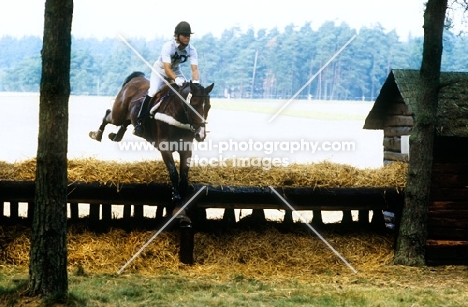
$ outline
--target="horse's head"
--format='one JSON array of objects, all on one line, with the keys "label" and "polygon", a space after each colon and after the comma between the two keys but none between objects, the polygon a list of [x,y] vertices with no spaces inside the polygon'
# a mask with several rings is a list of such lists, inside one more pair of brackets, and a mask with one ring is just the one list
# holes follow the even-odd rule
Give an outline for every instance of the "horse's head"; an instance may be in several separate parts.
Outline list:
[{"label": "horse's head", "polygon": [[194,131],[194,136],[197,141],[200,142],[204,140],[206,136],[206,129],[205,131],[206,120],[208,116],[208,113],[211,107],[210,102],[210,98],[209,94],[212,90],[214,86],[214,83],[205,88],[199,83],[194,83],[190,82],[190,104],[191,108],[189,108],[188,113],[188,119]]}]

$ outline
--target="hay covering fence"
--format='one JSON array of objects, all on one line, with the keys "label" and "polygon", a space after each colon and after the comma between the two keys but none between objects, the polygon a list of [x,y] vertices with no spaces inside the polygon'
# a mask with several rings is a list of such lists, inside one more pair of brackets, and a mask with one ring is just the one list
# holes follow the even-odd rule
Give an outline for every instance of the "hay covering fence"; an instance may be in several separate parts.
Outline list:
[{"label": "hay covering fence", "polygon": [[[395,164],[376,169],[360,169],[347,165],[325,162],[316,164],[300,165],[265,170],[260,167],[245,167],[191,168],[190,181],[195,189],[207,185],[206,193],[197,201],[197,206],[204,208],[251,208],[256,209],[283,208],[268,186],[272,186],[299,210],[321,210],[382,209],[400,201],[406,178],[406,164]],[[293,277],[306,280],[312,275],[327,271],[348,272],[347,268],[314,237],[308,233],[284,234],[271,227],[263,231],[236,231],[223,234],[197,232],[194,237],[194,269],[199,273],[213,274],[253,276],[259,275],[276,280],[287,280]],[[84,159],[69,161],[68,169],[70,206],[75,205],[79,202],[94,204],[90,206],[90,214],[102,205],[102,219],[110,218],[110,204],[132,204],[135,210],[143,204],[166,205],[170,203],[170,185],[164,163],[160,161],[149,161],[128,163]],[[89,272],[114,272],[140,248],[150,236],[152,232],[130,231],[112,229],[103,233],[88,232],[76,225],[69,228],[69,262],[72,267]],[[352,239],[331,233],[326,236],[332,245],[340,246],[340,252],[360,270],[365,265],[376,266],[390,263],[392,255],[392,238],[388,236],[375,236],[371,234],[356,234]],[[164,232],[128,267],[128,272],[162,273],[185,271],[189,269],[180,263],[177,254],[182,243],[177,232]],[[29,160],[24,162],[10,163],[0,162],[0,203],[33,202],[34,196],[35,160]],[[0,263],[27,266],[29,230],[0,225],[8,244],[1,244]]]},{"label": "hay covering fence", "polygon": [[[286,209],[272,194],[268,186],[272,186],[280,193],[285,196],[297,210],[372,210],[393,209],[403,201],[402,191],[405,185],[407,166],[402,163],[394,163],[381,168],[369,169],[361,169],[346,165],[327,162],[310,164],[294,164],[287,167],[265,169],[253,166],[243,167],[193,167],[190,171],[190,181],[195,190],[202,186],[207,186],[207,190],[197,202],[197,207],[233,209],[237,208],[258,209]],[[99,205],[102,205],[102,219],[111,219],[111,205],[134,205],[134,215],[143,216],[143,205],[154,205],[162,208],[170,205],[171,190],[167,172],[163,161],[147,161],[128,163],[90,159],[69,160],[68,168],[69,188],[68,198],[72,213],[72,218],[78,218],[78,203],[90,204],[90,216],[99,219]],[[29,212],[34,199],[35,159],[14,163],[0,162],[0,204],[10,202],[13,215],[18,202],[25,202],[30,204]],[[124,211],[124,217],[129,217],[130,211],[127,207]]]},{"label": "hay covering fence", "polygon": [[[234,231],[229,233],[219,234],[200,232],[195,234],[194,266],[186,266],[178,260],[179,234],[173,231],[161,233],[124,272],[124,274],[138,273],[148,275],[181,275],[196,279],[205,276],[222,280],[229,280],[235,278],[256,278],[278,282],[284,282],[292,279],[305,281],[333,275],[337,278],[354,278],[347,267],[315,237],[305,232],[293,233],[283,233],[273,228],[269,228],[262,231]],[[68,231],[68,262],[70,271],[74,274],[101,273],[115,274],[120,267],[154,234],[150,231],[137,231],[127,232],[118,228],[105,233],[86,232],[73,227]],[[365,233],[357,233],[344,235],[331,232],[326,234],[328,239],[359,272],[369,271],[369,276],[384,269],[391,272],[392,268],[385,268],[391,265],[393,255],[392,246],[393,242],[390,236]],[[30,232],[25,228],[1,227],[0,246],[5,238],[4,249],[0,249],[0,265],[10,265],[27,268],[29,261]]]},{"label": "hay covering fence", "polygon": [[[232,167],[229,161],[225,167],[202,167],[198,166],[190,168],[190,183],[212,186],[240,186],[263,187],[267,186],[282,187],[325,187],[329,188],[344,187],[393,187],[400,190],[406,186],[407,163],[393,163],[384,167],[361,169],[348,165],[329,162],[325,162],[306,164],[292,164],[286,167],[273,167],[267,170],[259,166]],[[68,161],[68,176],[70,183],[75,182],[91,183],[96,182],[107,185],[119,186],[130,183],[137,184],[162,183],[170,184],[164,162],[159,160],[134,162],[129,163],[114,161],[104,161],[91,158],[75,159]],[[13,163],[0,162],[0,181],[33,181],[35,177],[36,163],[35,158],[21,162]],[[246,165],[256,165],[253,162]]]}]

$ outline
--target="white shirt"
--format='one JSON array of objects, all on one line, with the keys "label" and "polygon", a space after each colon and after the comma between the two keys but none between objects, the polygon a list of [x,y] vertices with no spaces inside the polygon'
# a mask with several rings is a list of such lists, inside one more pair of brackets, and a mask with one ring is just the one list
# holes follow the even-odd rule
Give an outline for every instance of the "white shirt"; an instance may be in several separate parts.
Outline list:
[{"label": "white shirt", "polygon": [[162,78],[168,79],[169,78],[166,74],[164,68],[164,63],[171,63],[171,69],[173,70],[177,77],[183,77],[185,80],[185,77],[180,69],[179,64],[189,61],[190,65],[198,65],[198,57],[196,49],[190,44],[181,50],[178,49],[179,43],[177,43],[175,39],[174,39],[167,42],[163,45],[162,50],[160,55],[153,65],[153,69],[151,73],[150,84],[147,95],[153,97],[162,87],[165,84]]},{"label": "white shirt", "polygon": [[154,66],[158,68],[158,70],[162,75],[167,77],[164,71],[164,63],[171,63],[171,67],[174,72],[178,75],[180,72],[179,64],[189,61],[190,65],[198,65],[198,55],[195,47],[190,44],[181,50],[178,48],[180,44],[175,41],[177,40],[173,39],[163,45],[161,53],[156,62]]}]

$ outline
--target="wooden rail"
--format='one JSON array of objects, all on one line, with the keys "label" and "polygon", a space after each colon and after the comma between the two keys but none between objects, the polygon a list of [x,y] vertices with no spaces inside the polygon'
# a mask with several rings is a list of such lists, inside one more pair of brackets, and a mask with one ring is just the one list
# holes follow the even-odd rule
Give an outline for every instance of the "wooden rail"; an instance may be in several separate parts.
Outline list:
[{"label": "wooden rail", "polygon": [[[325,188],[321,187],[313,188],[304,187],[296,188],[275,188],[279,193],[285,197],[296,210],[328,210],[332,211],[347,210],[359,210],[394,209],[403,204],[404,194],[394,188]],[[144,184],[122,184],[118,186],[108,184],[76,182],[69,185],[68,203],[148,205],[167,206],[171,201],[171,189],[169,185],[156,183]],[[273,209],[287,209],[272,193],[268,187],[212,186],[208,186],[202,197],[197,202],[197,207],[209,208]],[[0,181],[0,202],[23,202],[32,203],[34,199],[35,183],[30,181]],[[197,190],[202,186],[194,185],[194,189]]]},{"label": "wooden rail", "polygon": [[[313,223],[322,224],[321,211],[343,211],[342,223],[352,222],[351,210],[359,210],[359,222],[365,224],[369,223],[369,210],[374,212],[372,223],[376,225],[384,225],[381,210],[395,211],[402,206],[404,199],[403,193],[393,188],[327,188],[290,187],[276,189],[295,210],[313,210]],[[71,220],[76,220],[80,217],[78,204],[89,204],[89,219],[95,226],[100,219],[106,222],[112,220],[112,205],[124,205],[123,214],[123,220],[131,218],[131,209],[133,205],[133,218],[140,218],[144,216],[143,205],[157,206],[156,218],[162,218],[164,208],[171,207],[171,189],[169,185],[156,183],[144,184],[122,184],[118,186],[111,184],[75,182],[69,185],[68,200],[70,211]],[[230,223],[235,221],[234,209],[253,209],[255,217],[264,218],[263,209],[285,209],[284,223],[292,223],[292,211],[267,187],[217,186],[208,186],[192,205],[202,209],[217,208],[225,208],[224,220]],[[28,204],[28,218],[32,217],[35,185],[33,181],[0,181],[0,219],[3,215],[3,202],[10,202],[10,217],[14,219],[18,217],[19,202]],[[200,189],[202,185],[193,185],[194,190]]]}]

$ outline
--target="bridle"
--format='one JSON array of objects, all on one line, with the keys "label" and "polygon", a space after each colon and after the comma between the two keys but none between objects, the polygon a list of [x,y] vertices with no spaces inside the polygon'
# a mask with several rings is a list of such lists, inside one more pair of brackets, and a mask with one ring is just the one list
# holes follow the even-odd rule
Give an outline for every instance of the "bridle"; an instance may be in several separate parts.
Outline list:
[{"label": "bridle", "polygon": [[[203,113],[205,113],[206,99],[211,97],[208,95],[198,95],[194,96],[190,89],[189,93],[187,94],[187,98],[183,101],[182,102],[182,106],[189,125],[191,131],[194,132],[198,129],[194,129],[194,125],[192,119],[192,118],[189,113],[192,108],[192,112],[196,112],[196,116],[202,118],[202,122],[199,124],[199,127],[206,127],[207,122],[206,121],[205,114],[201,115],[192,107],[191,103],[191,99],[194,97],[203,97],[203,101],[199,102],[203,104]],[[201,86],[202,85],[196,84],[196,86],[200,88]],[[186,87],[190,87],[186,85]],[[184,89],[185,87],[181,88]]]},{"label": "bridle", "polygon": [[[207,105],[206,101],[210,96],[206,94],[204,95],[198,95],[194,96],[191,92],[191,88],[189,91],[185,99],[182,95],[182,91],[185,90],[188,85],[184,85],[176,91],[171,91],[166,95],[162,97],[160,101],[164,101],[164,98],[173,95],[178,96],[180,102],[173,101],[171,102],[165,103],[163,107],[160,112],[156,112],[153,117],[155,119],[180,128],[191,131],[195,133],[197,130],[190,114],[190,108],[193,113],[192,115],[195,115],[202,119],[201,123],[195,125],[199,127],[206,127],[207,123],[205,117],[205,111],[203,116],[199,114],[197,110],[190,104],[193,97],[203,97],[202,103],[204,112]],[[173,103],[180,103],[186,119],[188,123],[184,123],[180,122],[170,115],[166,114],[165,111],[169,105]]]}]

